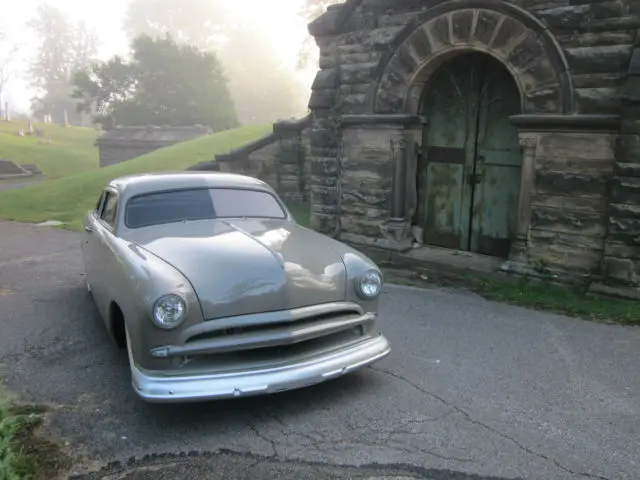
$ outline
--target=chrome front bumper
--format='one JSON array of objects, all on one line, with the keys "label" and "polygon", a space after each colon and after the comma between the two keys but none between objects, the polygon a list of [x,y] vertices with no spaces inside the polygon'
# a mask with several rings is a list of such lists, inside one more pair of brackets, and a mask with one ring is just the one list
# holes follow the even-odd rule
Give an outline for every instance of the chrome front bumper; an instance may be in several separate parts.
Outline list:
[{"label": "chrome front bumper", "polygon": [[370,364],[388,355],[391,349],[387,340],[381,333],[375,337],[337,351],[305,361],[275,368],[207,375],[183,376],[162,376],[143,371],[131,362],[132,384],[135,391],[144,401],[158,403],[200,401],[267,394],[305,387],[338,377]]}]

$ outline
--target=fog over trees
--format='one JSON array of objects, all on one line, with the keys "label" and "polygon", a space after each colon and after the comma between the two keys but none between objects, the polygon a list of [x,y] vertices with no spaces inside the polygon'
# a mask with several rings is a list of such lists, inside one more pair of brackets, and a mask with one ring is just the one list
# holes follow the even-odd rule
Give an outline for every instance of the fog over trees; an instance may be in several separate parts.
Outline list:
[{"label": "fog over trees", "polygon": [[[104,125],[142,121],[190,122],[198,120],[215,128],[226,128],[238,124],[256,124],[306,115],[309,90],[298,80],[260,24],[266,21],[240,5],[248,0],[234,0],[234,8],[229,8],[231,0],[130,0],[122,17],[119,34],[127,36],[128,54],[99,58],[98,53],[104,40],[88,23],[74,19],[53,0],[42,0],[23,27],[35,41],[33,52],[21,73],[15,67],[15,57],[22,55],[15,34],[9,42],[0,21],[0,99],[7,84],[18,76],[35,94],[31,100],[32,113],[39,116],[51,115],[53,121],[77,123],[90,118]],[[338,0],[301,0],[301,8],[295,14],[309,22]],[[298,68],[312,68],[317,51],[312,38],[299,42]],[[163,67],[163,62],[172,62],[175,68]],[[144,52],[140,49],[142,44],[153,46]],[[195,98],[203,99],[197,107],[193,107]],[[191,118],[185,113],[190,107],[194,112]],[[149,101],[153,106],[143,107],[142,101]],[[156,69],[145,75],[144,68]],[[176,82],[172,87],[161,82]],[[178,68],[184,68],[182,77]]]}]

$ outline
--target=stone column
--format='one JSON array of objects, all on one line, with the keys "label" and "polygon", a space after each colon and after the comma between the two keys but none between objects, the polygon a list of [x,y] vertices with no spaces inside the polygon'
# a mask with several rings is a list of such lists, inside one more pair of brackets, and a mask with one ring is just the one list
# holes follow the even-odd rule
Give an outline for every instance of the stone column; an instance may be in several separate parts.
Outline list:
[{"label": "stone column", "polygon": [[390,247],[400,250],[410,249],[411,245],[410,232],[410,221],[407,217],[407,151],[407,142],[404,130],[400,130],[391,134],[390,145],[390,161],[392,164],[392,184],[390,208],[390,216],[386,230],[389,240],[394,244]]},{"label": "stone column", "polygon": [[398,223],[406,221],[405,203],[406,187],[406,141],[402,132],[396,132],[391,135],[390,147],[390,159],[393,166],[392,171],[393,171],[391,207],[391,211],[390,222]]},{"label": "stone column", "polygon": [[516,236],[512,245],[510,255],[510,260],[516,262],[523,263],[527,263],[527,251],[529,231],[531,220],[531,198],[535,190],[535,158],[538,139],[535,135],[529,134],[520,134],[520,145],[522,148],[522,160],[521,183],[519,200],[518,217],[516,232]]}]

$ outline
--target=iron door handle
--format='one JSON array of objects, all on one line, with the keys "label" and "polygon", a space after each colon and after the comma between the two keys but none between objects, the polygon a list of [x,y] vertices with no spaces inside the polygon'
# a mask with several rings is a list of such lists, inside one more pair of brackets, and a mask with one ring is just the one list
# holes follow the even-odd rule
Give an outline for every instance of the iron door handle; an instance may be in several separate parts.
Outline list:
[{"label": "iron door handle", "polygon": [[472,173],[467,175],[467,183],[470,185],[476,185],[481,183],[482,181],[482,174],[476,173]]}]

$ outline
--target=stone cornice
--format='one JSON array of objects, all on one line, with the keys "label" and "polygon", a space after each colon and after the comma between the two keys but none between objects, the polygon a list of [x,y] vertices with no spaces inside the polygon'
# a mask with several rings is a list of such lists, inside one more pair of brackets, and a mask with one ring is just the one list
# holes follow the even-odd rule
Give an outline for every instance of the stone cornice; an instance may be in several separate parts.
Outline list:
[{"label": "stone cornice", "polygon": [[341,121],[344,126],[383,126],[387,125],[394,126],[403,126],[424,125],[428,122],[425,117],[417,115],[393,114],[363,114],[359,115],[344,115],[341,117]]},{"label": "stone cornice", "polygon": [[601,114],[571,114],[567,115],[557,114],[523,114],[510,116],[510,122],[522,130],[558,130],[619,131],[620,119],[619,115]]}]

